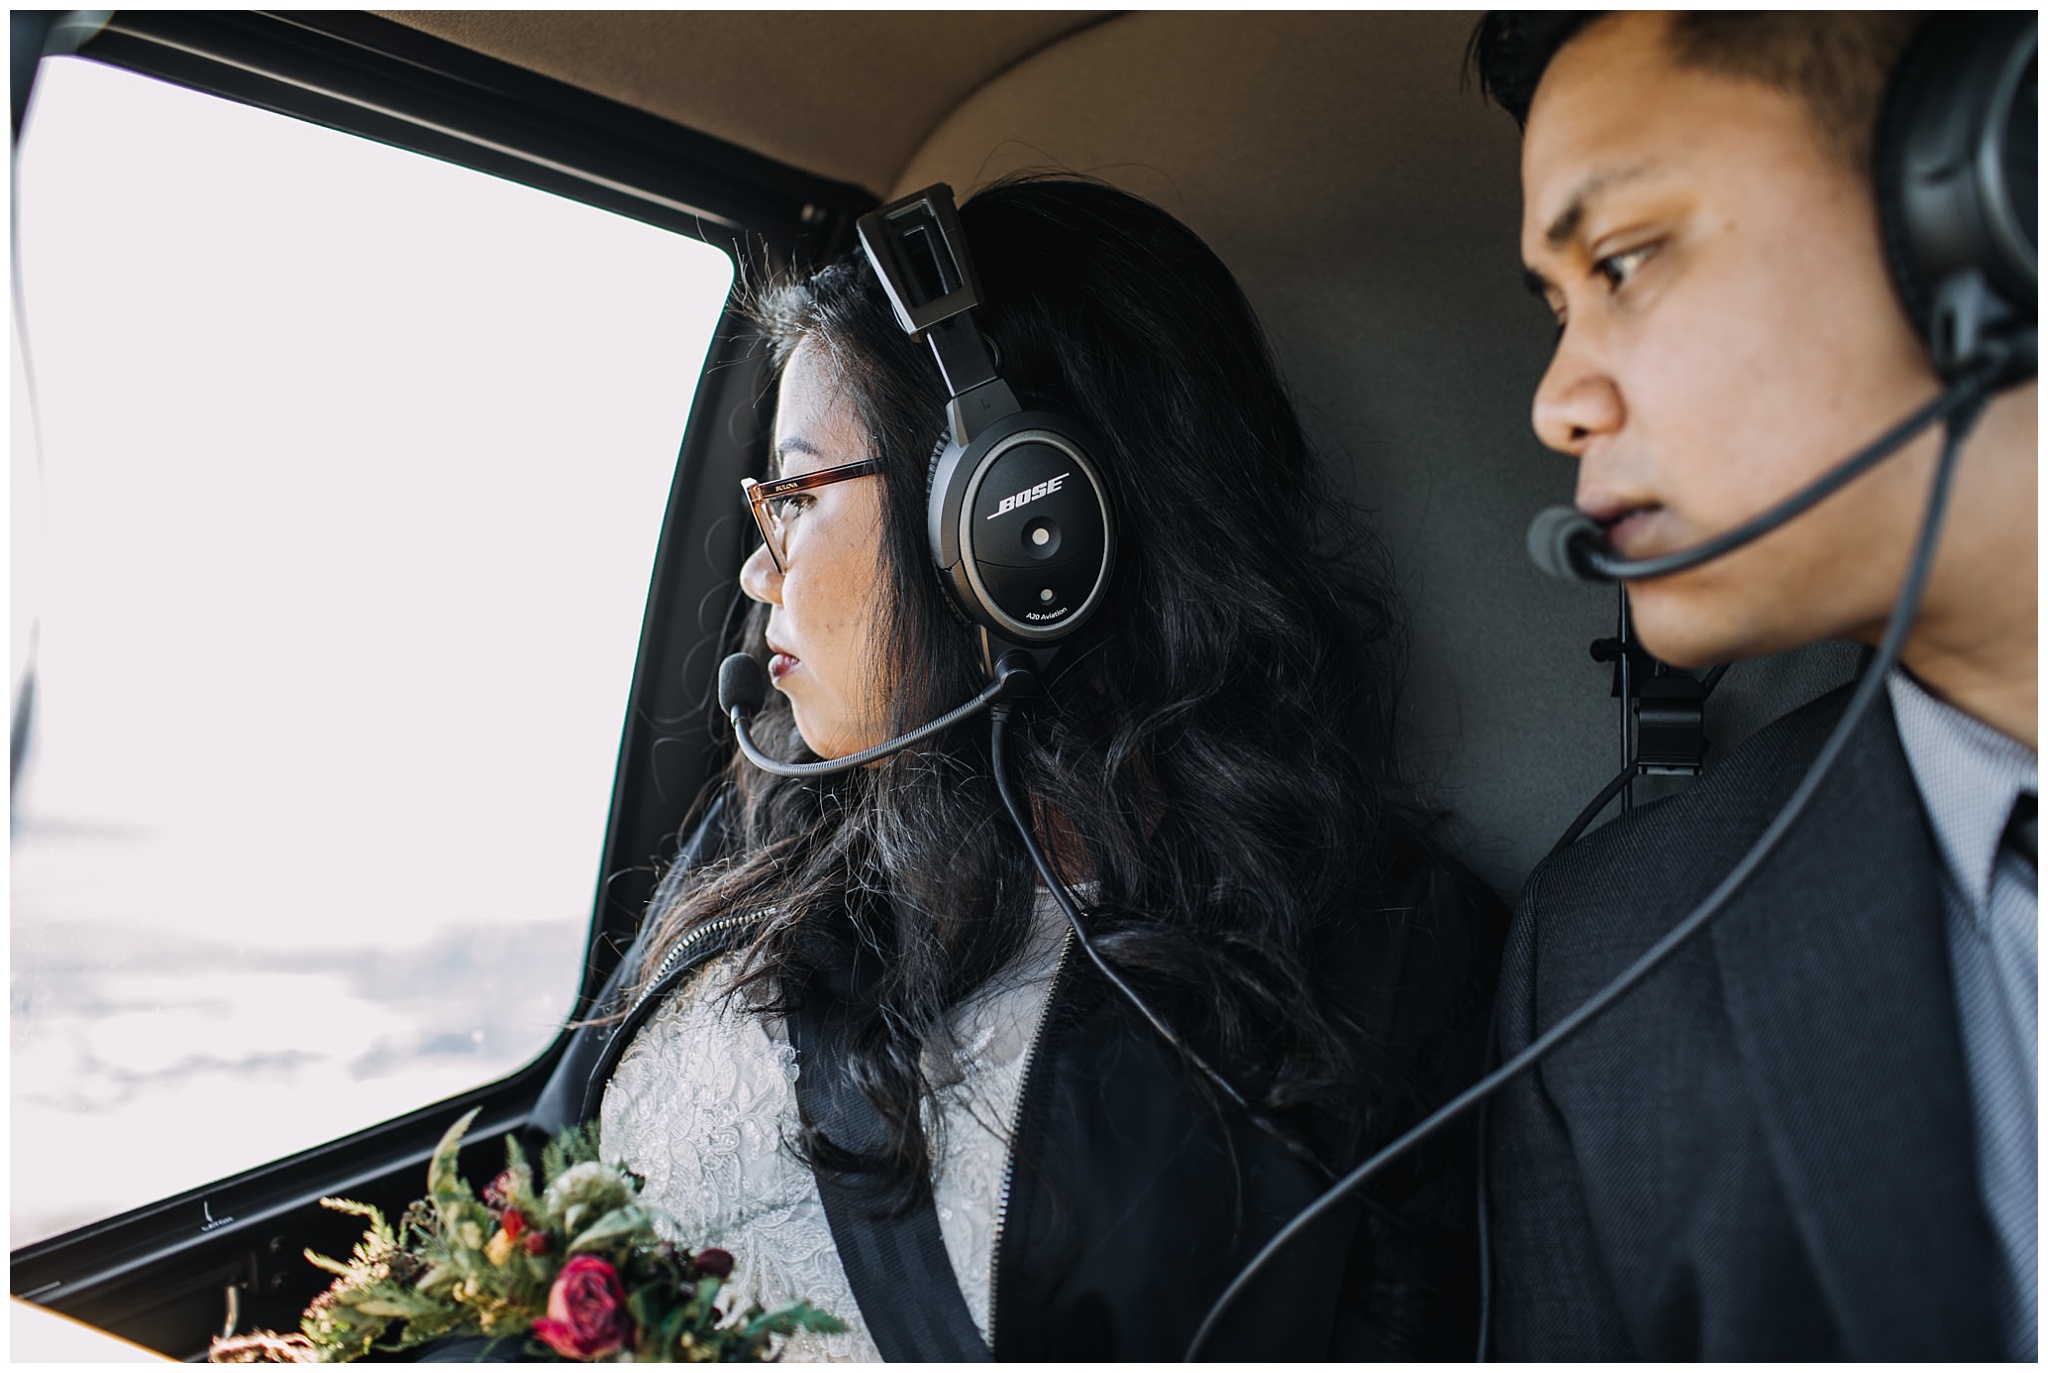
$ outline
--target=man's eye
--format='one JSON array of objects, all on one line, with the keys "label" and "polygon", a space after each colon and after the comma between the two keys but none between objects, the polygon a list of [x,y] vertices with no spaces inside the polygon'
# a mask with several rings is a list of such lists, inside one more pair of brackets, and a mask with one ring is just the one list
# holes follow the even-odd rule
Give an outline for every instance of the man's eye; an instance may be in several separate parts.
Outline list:
[{"label": "man's eye", "polygon": [[1641,265],[1655,253],[1655,245],[1646,245],[1600,258],[1593,266],[1594,272],[1605,279],[1611,291],[1617,291],[1627,285]]}]

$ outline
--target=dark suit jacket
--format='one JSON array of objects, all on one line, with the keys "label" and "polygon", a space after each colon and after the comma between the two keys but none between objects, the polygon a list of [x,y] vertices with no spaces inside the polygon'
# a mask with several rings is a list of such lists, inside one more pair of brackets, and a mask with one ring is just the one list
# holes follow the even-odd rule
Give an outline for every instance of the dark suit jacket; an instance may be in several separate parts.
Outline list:
[{"label": "dark suit jacket", "polygon": [[[2003,1357],[1990,1297],[1997,1248],[1977,1190],[1971,1105],[1946,952],[1937,855],[1886,699],[1879,697],[1803,818],[1730,906],[1671,961],[1494,1101],[1490,1129],[1494,1356],[1515,1359],[1995,1359]],[[1511,1055],[1601,987],[1703,899],[1777,814],[1847,704],[1846,688],[1776,722],[1684,793],[1605,828],[1537,870],[1519,902],[1501,975],[1500,1050]]]}]

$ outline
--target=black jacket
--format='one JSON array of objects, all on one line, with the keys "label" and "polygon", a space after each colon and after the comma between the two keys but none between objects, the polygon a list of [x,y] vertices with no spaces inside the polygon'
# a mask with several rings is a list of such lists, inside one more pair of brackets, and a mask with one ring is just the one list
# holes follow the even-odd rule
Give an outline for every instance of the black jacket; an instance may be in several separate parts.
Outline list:
[{"label": "black jacket", "polygon": [[[1495,1354],[1510,1359],[1997,1359],[2003,1355],[1990,1304],[1996,1245],[1978,1195],[1969,1089],[1950,980],[1936,852],[1887,702],[1880,697],[1805,815],[1714,925],[1495,1103],[1490,1132]],[[1502,971],[1500,1051],[1511,1055],[1606,982],[1704,897],[1776,815],[1846,706],[1847,688],[1773,724],[1686,792],[1600,831],[1538,871],[1519,902]]]},{"label": "black jacket", "polygon": [[[1179,1059],[1077,952],[1062,963],[1025,1079],[994,1263],[993,1342],[999,1360],[1180,1359],[1213,1299],[1262,1243],[1323,1190],[1321,1181],[1265,1134],[1196,1091]],[[1214,1358],[1470,1357],[1476,1336],[1476,1254],[1472,1197],[1476,1163],[1469,1133],[1431,1144],[1374,1193],[1371,1208],[1341,1209],[1291,1247],[1240,1300],[1210,1346]],[[1477,880],[1410,855],[1395,866],[1379,903],[1326,943],[1322,963],[1348,987],[1347,1005],[1372,1034],[1374,1097],[1384,1106],[1370,1138],[1335,1141],[1354,1160],[1477,1075],[1504,912]],[[617,1059],[669,986],[747,934],[738,918],[673,957],[656,988],[625,1019],[579,1030],[535,1111],[534,1128],[551,1132],[595,1115]],[[716,844],[716,811],[678,861],[702,861]],[[607,1000],[640,963],[637,945],[604,995]],[[1158,1007],[1176,1025],[1198,1024],[1193,1007]]]}]

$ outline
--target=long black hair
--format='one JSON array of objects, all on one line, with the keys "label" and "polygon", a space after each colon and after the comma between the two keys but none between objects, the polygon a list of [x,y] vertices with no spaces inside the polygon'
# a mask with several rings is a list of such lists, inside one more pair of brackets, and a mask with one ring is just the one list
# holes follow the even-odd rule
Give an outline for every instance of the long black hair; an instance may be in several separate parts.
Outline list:
[{"label": "long black hair", "polygon": [[[1132,982],[1204,1009],[1205,1024],[1176,1027],[1235,1061],[1257,1061],[1267,1111],[1323,1110],[1355,1124],[1373,1093],[1358,1079],[1359,1033],[1320,991],[1309,949],[1318,924],[1359,917],[1371,906],[1390,837],[1411,827],[1388,750],[1401,641],[1379,549],[1320,474],[1252,309],[1227,269],[1192,232],[1157,207],[1101,184],[1034,178],[989,187],[959,211],[987,298],[979,319],[1019,397],[1074,412],[1105,440],[1100,457],[1119,508],[1120,551],[1107,603],[1055,662],[1045,695],[1012,724],[1011,768],[1054,837],[1057,860],[1095,881],[1084,901],[1099,948]],[[933,747],[820,782],[769,777],[736,757],[727,775],[738,839],[728,859],[670,876],[655,897],[656,936],[645,969],[696,924],[740,909],[767,911],[740,978],[758,1006],[786,1007],[865,950],[876,973],[858,995],[852,1056],[856,1078],[891,1129],[887,1156],[866,1161],[882,1182],[914,1197],[929,1179],[924,1053],[949,1046],[944,1017],[1020,952],[1033,922],[1035,875],[992,782],[986,720],[971,721]],[[926,481],[947,398],[931,355],[900,330],[866,259],[858,255],[759,292],[753,309],[780,364],[802,343],[829,360],[881,460],[885,533],[880,562],[891,735],[926,722],[972,695],[985,681],[975,638],[947,602],[926,550]],[[787,757],[809,757],[781,698],[755,718],[755,737]],[[764,655],[765,607],[752,608],[747,649]]]}]

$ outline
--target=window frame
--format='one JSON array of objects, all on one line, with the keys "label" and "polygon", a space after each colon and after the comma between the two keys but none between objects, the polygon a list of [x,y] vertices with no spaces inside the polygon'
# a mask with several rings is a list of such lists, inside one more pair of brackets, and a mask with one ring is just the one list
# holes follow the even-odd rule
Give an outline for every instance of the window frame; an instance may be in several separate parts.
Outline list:
[{"label": "window frame", "polygon": [[[120,11],[77,55],[533,186],[707,242],[732,254],[741,273],[833,255],[852,244],[854,220],[877,202],[865,189],[815,176],[707,135],[364,13],[189,13]],[[469,1108],[481,1108],[464,1160],[493,1171],[501,1135],[522,1125],[567,1042],[566,1026],[540,1058],[513,1075],[339,1139],[13,1251],[12,1293],[154,1347],[189,1352],[193,1331],[221,1326],[223,1305],[238,1306],[242,1324],[289,1328],[323,1280],[299,1255],[306,1244],[345,1253],[360,1225],[317,1207],[319,1196],[341,1193],[397,1211],[418,1191],[426,1160],[445,1128]],[[710,700],[719,651],[734,630],[735,582],[750,522],[735,492],[741,478],[762,469],[767,438],[759,405],[768,377],[760,340],[728,307],[719,321],[682,440],[659,536],[623,726],[575,1018],[585,1013],[621,956],[694,798],[730,749]]]}]

